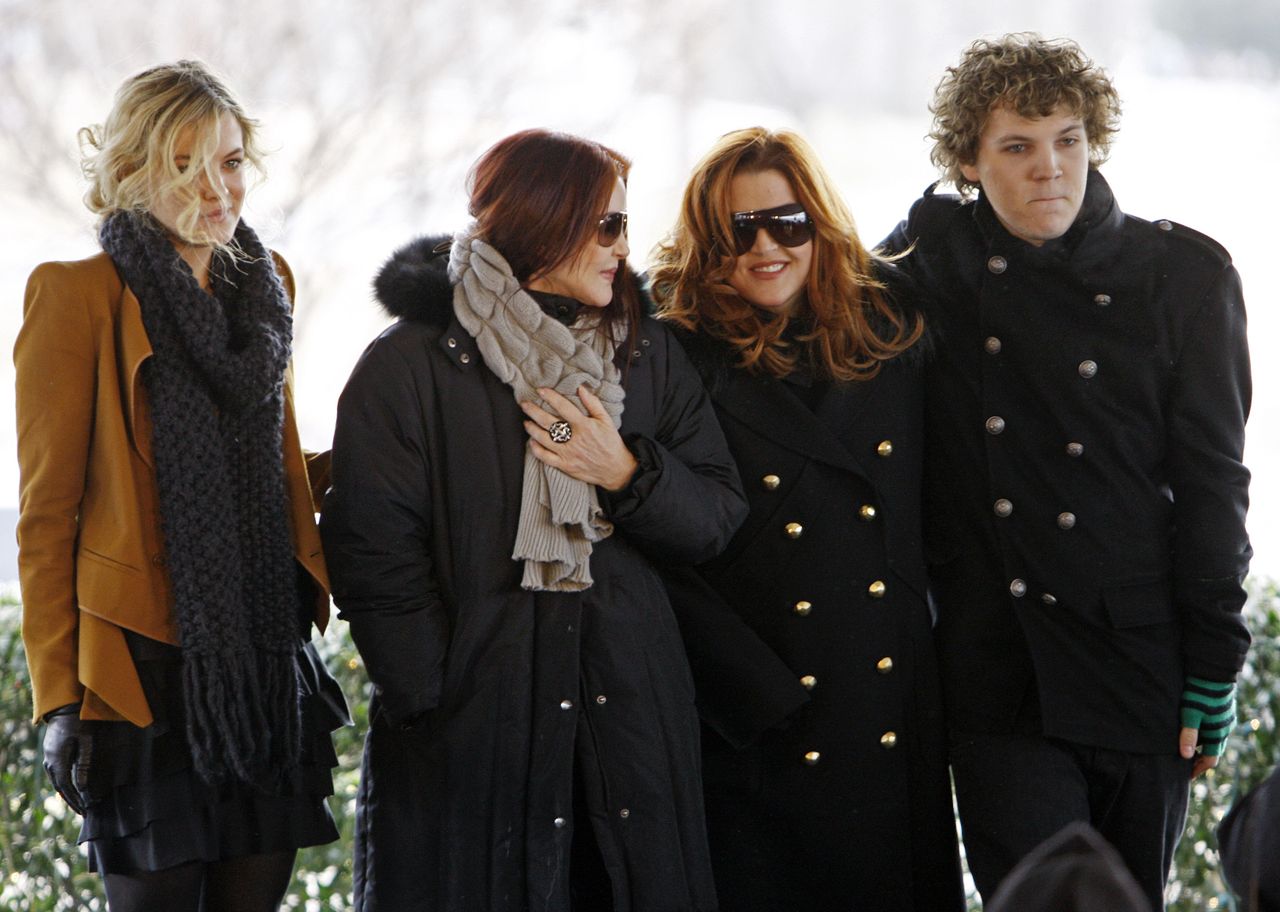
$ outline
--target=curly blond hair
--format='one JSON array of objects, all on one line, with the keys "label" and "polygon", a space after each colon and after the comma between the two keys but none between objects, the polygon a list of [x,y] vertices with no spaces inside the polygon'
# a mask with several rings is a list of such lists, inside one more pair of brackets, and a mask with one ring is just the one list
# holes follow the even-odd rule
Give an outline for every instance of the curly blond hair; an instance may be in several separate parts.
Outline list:
[{"label": "curly blond hair", "polygon": [[[887,300],[882,283],[875,278],[876,257],[861,244],[850,213],[809,145],[795,133],[755,127],[732,132],[720,138],[694,169],[683,195],[678,222],[654,252],[651,285],[659,316],[691,331],[703,331],[730,344],[739,356],[738,367],[783,378],[800,366],[802,356],[825,376],[840,380],[870,379],[888,361],[915,343],[924,330],[921,318],[905,319]],[[738,261],[732,234],[731,182],[737,174],[778,170],[787,180],[815,226],[813,255],[801,311],[813,327],[797,340],[806,347],[800,350],[786,339],[787,318],[765,313],[742,298],[727,281]]]},{"label": "curly blond hair", "polygon": [[981,134],[989,113],[996,107],[1005,107],[1026,118],[1046,117],[1062,105],[1082,118],[1089,145],[1090,165],[1096,168],[1106,160],[1112,140],[1119,127],[1120,99],[1107,73],[1090,60],[1076,43],[1067,39],[1047,40],[1034,32],[1011,33],[993,40],[977,39],[963,52],[959,65],[948,68],[938,86],[930,109],[934,117],[929,137],[935,142],[930,156],[945,178],[965,194],[977,186],[962,175],[961,166],[974,164]]},{"label": "curly blond hair", "polygon": [[[225,83],[200,61],[181,60],[174,63],[155,66],[130,77],[119,88],[105,123],[86,127],[77,132],[82,154],[81,169],[91,184],[85,196],[86,206],[103,219],[120,210],[149,210],[166,194],[177,193],[186,203],[177,220],[182,237],[198,241],[200,206],[198,183],[206,175],[214,187],[218,163],[214,160],[219,142],[220,123],[224,114],[231,114],[242,128],[244,159],[262,173],[262,155],[257,138],[257,121],[249,117]],[[190,163],[183,169],[175,165],[175,148],[180,134],[189,127],[195,131]]]}]

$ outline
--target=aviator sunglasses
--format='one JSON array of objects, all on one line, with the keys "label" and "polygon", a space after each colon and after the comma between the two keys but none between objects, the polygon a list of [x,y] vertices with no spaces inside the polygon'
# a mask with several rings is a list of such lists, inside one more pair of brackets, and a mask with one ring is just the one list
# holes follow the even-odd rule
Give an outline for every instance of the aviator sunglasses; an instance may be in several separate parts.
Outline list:
[{"label": "aviator sunglasses", "polygon": [[628,214],[624,211],[614,211],[607,213],[599,219],[597,230],[597,243],[603,247],[612,246],[620,236],[626,234],[628,221]]},{"label": "aviator sunglasses", "polygon": [[737,255],[746,254],[754,245],[759,229],[764,228],[771,238],[781,246],[789,248],[799,247],[813,239],[815,231],[814,225],[810,217],[800,204],[794,203],[765,210],[734,212],[731,217],[733,235]]}]

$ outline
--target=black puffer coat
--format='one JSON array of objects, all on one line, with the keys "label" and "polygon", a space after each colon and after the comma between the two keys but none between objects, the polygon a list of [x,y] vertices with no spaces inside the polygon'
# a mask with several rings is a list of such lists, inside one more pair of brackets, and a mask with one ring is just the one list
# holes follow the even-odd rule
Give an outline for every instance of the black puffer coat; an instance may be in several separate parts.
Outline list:
[{"label": "black puffer coat", "polygon": [[922,382],[916,349],[890,363],[870,382],[833,383],[822,393],[801,379],[754,376],[734,366],[737,358],[726,345],[704,335],[680,336],[702,375],[746,489],[751,513],[722,556],[693,571],[671,569],[667,579],[693,667],[703,725],[704,776],[711,850],[721,901],[725,910],[865,910],[869,912],[944,912],[964,908],[921,539]]},{"label": "black puffer coat", "polygon": [[355,879],[356,906],[368,912],[568,910],[575,777],[605,863],[619,911],[710,910],[717,906],[707,854],[692,684],[676,624],[652,560],[703,561],[721,550],[746,511],[736,473],[698,377],[663,326],[646,319],[630,360],[622,434],[641,465],[629,488],[601,498],[616,531],[591,554],[592,588],[579,594],[530,593],[519,588],[521,567],[511,556],[517,524],[526,433],[512,391],[487,369],[472,339],[454,319],[446,255],[432,252],[439,239],[422,239],[397,253],[376,283],[383,306],[400,320],[371,344],[354,371],[339,404],[331,490],[325,504],[322,531],[340,616],[348,620],[375,687],[359,802]]}]

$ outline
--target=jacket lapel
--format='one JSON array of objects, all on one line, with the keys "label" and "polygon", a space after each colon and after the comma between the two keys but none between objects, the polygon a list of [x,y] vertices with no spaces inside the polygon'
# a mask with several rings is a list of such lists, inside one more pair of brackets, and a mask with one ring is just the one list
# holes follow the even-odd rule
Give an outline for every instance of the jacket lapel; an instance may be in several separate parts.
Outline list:
[{"label": "jacket lapel", "polygon": [[[867,396],[861,388],[868,384],[832,383],[816,413],[811,411],[783,386],[784,382],[770,377],[755,377],[738,370],[731,370],[729,378],[712,394],[716,402],[727,412],[772,442],[805,456],[862,475],[866,474],[837,434],[840,429],[829,426],[826,417],[842,414],[841,409],[849,407],[848,397]],[[845,414],[844,421],[849,423],[857,416]]]},{"label": "jacket lapel", "polygon": [[152,440],[149,410],[146,405],[146,396],[141,375],[141,365],[153,353],[141,316],[140,306],[134,294],[127,286],[123,286],[118,326],[118,338],[121,384],[126,397],[126,406],[133,444],[144,461],[153,467]]}]

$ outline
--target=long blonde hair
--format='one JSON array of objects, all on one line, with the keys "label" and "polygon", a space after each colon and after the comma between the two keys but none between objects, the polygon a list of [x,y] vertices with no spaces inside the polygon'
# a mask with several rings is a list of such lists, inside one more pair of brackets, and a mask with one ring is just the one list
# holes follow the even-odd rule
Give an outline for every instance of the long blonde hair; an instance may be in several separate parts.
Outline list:
[{"label": "long blonde hair", "polygon": [[[151,210],[159,199],[171,193],[188,200],[176,220],[180,236],[190,241],[202,241],[199,228],[200,202],[197,184],[203,175],[214,188],[221,185],[215,178],[220,164],[215,158],[219,143],[220,122],[224,114],[232,114],[242,130],[244,159],[262,173],[262,154],[257,141],[257,122],[249,117],[224,82],[199,61],[183,60],[150,68],[126,80],[117,91],[111,111],[103,124],[85,127],[78,131],[83,172],[91,184],[84,198],[89,209],[104,219],[118,210]],[[180,133],[190,126],[195,132],[188,165],[181,170],[175,163],[175,147]]]},{"label": "long blonde hair", "polygon": [[775,170],[783,174],[815,225],[814,249],[802,313],[810,316],[813,326],[797,340],[807,346],[808,360],[827,376],[840,380],[870,379],[889,360],[913,345],[924,331],[922,318],[905,319],[887,300],[883,284],[874,275],[877,259],[862,246],[849,212],[809,145],[794,132],[752,127],[724,135],[695,167],[682,198],[680,216],[671,234],[655,249],[651,288],[661,317],[691,331],[702,330],[729,343],[738,352],[740,368],[782,377],[796,370],[802,353],[784,337],[789,318],[766,314],[742,298],[727,282],[737,262],[732,230],[731,182],[735,175]]}]

